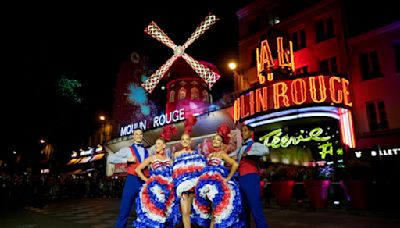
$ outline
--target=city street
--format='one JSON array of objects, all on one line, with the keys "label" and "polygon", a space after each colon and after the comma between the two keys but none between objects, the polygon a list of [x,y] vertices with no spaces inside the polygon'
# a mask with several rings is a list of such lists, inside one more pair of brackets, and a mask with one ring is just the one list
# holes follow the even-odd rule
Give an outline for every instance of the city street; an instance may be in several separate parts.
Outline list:
[{"label": "city street", "polygon": [[[41,209],[33,208],[27,208],[19,210],[15,209],[11,210],[2,210],[0,217],[0,227],[17,227],[21,228],[42,227],[72,227],[76,228],[91,227],[102,228],[111,227],[115,227],[115,221],[118,213],[119,199],[69,199],[67,200],[61,200],[57,202],[51,203]],[[269,208],[264,210],[270,226],[279,228],[292,227],[364,227],[398,227],[400,223],[400,218],[389,217],[385,217],[379,213],[347,211],[344,209],[327,209],[315,211],[305,208],[293,208],[287,209]]]}]

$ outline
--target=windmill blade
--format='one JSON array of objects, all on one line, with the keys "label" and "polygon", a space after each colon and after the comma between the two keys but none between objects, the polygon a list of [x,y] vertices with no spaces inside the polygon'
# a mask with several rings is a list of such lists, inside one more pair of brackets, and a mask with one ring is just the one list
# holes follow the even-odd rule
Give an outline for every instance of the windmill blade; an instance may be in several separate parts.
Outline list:
[{"label": "windmill blade", "polygon": [[182,57],[201,78],[208,84],[209,88],[211,88],[216,81],[220,78],[220,75],[207,67],[200,63],[196,60],[187,54],[185,52],[182,56]]},{"label": "windmill blade", "polygon": [[195,31],[182,47],[185,49],[189,46],[201,35],[206,31],[214,24],[220,19],[216,17],[218,16],[212,15],[208,15],[201,23],[196,29]]},{"label": "windmill blade", "polygon": [[146,26],[145,32],[154,38],[161,42],[165,45],[173,49],[176,49],[177,46],[157,25],[156,23],[152,21],[147,27]]},{"label": "windmill blade", "polygon": [[169,69],[179,56],[174,55],[170,58],[155,72],[142,84],[142,87],[146,89],[149,93],[153,92],[154,89],[160,81],[160,80]]}]

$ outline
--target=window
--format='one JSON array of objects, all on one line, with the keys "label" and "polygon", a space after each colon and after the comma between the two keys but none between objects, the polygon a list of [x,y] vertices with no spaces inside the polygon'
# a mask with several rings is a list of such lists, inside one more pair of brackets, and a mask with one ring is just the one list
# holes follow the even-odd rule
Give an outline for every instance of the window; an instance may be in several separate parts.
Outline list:
[{"label": "window", "polygon": [[333,19],[332,17],[328,17],[328,18],[316,22],[315,26],[316,30],[316,42],[318,43],[329,39],[334,37],[334,30]]},{"label": "window", "polygon": [[169,100],[169,102],[174,102],[175,98],[175,92],[173,89],[170,93]]},{"label": "window", "polygon": [[248,33],[251,34],[258,32],[260,28],[260,19],[258,18],[254,18],[256,19],[251,20],[249,24],[249,28]]},{"label": "window", "polygon": [[297,69],[296,70],[296,74],[304,74],[308,73],[308,66],[305,66],[301,67]]},{"label": "window", "polygon": [[338,69],[336,57],[334,57],[320,61],[320,72],[325,73],[337,73],[338,71]]},{"label": "window", "polygon": [[395,61],[396,73],[400,73],[400,43],[394,45],[395,57]]},{"label": "window", "polygon": [[384,103],[383,101],[380,101],[376,102],[367,102],[366,105],[370,131],[382,130],[383,129],[388,129],[388,122]]},{"label": "window", "polygon": [[362,78],[363,80],[367,80],[379,77],[383,76],[382,75],[380,71],[380,66],[379,64],[377,51],[371,51],[373,52],[365,53],[361,53],[360,56],[360,63]]},{"label": "window", "polygon": [[203,90],[202,93],[202,101],[205,102],[209,102],[209,95],[207,91],[205,90]]},{"label": "window", "polygon": [[293,47],[293,51],[296,51],[306,47],[306,38],[305,31],[304,29],[300,29],[302,30],[293,33],[292,36]]},{"label": "window", "polygon": [[266,15],[266,17],[268,20],[268,24],[271,26],[273,26],[280,23],[280,19],[279,14],[281,14],[277,11],[270,11],[268,15]]},{"label": "window", "polygon": [[179,91],[178,98],[178,100],[181,100],[186,98],[186,89],[183,87],[181,87]]},{"label": "window", "polygon": [[270,26],[273,26],[280,23],[280,20],[278,16],[272,18],[270,18],[269,21]]},{"label": "window", "polygon": [[388,129],[388,122],[386,113],[385,108],[384,102],[383,101],[379,101],[378,103],[377,101],[378,112],[380,119],[380,129]]},{"label": "window", "polygon": [[196,87],[192,87],[194,88],[191,88],[191,99],[198,99],[199,97],[199,91]]}]

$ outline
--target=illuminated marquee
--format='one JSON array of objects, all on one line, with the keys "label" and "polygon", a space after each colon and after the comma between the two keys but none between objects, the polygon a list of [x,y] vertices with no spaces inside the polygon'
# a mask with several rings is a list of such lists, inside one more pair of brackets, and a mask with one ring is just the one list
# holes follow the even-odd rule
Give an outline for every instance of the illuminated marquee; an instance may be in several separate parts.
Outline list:
[{"label": "illuminated marquee", "polygon": [[344,78],[336,76],[328,76],[321,75],[317,76],[314,76],[298,78],[291,80],[286,80],[273,83],[256,88],[251,89],[247,91],[234,101],[234,122],[240,121],[261,113],[276,111],[281,109],[294,108],[297,106],[311,106],[317,104],[325,104],[344,107],[351,107],[352,103],[349,90],[349,81]]},{"label": "illuminated marquee", "polygon": [[331,136],[324,136],[326,137],[321,136],[323,132],[323,128],[315,128],[309,132],[307,136],[302,136],[305,132],[305,130],[300,130],[300,134],[297,136],[288,136],[288,134],[282,136],[282,129],[277,129],[261,137],[260,136],[260,141],[263,141],[263,144],[268,147],[277,148],[281,147],[286,148],[290,145],[296,145],[300,143],[300,142],[319,141],[327,141],[331,139]]},{"label": "illuminated marquee", "polygon": [[[183,109],[175,110],[173,111],[168,114],[164,114],[157,116],[154,117],[152,123],[152,127],[155,128],[165,126],[163,125],[173,123],[184,120],[184,109],[182,108]],[[125,126],[121,127],[120,132],[120,136],[122,136],[132,134],[135,129],[139,129],[146,130],[147,128],[147,121],[142,121],[138,123],[132,123]]]},{"label": "illuminated marquee", "polygon": [[[303,142],[310,142],[312,141],[321,142],[322,144],[318,146],[319,152],[321,159],[326,159],[326,157],[329,153],[332,157],[334,154],[334,150],[333,145],[331,141],[333,136],[322,136],[324,132],[322,128],[317,127],[309,131],[301,130],[294,136],[290,136],[287,134],[283,135],[282,129],[277,129],[270,132],[259,138],[262,143],[269,148],[286,148],[292,145],[297,145]],[[343,156],[343,148],[336,148],[336,155]]]}]

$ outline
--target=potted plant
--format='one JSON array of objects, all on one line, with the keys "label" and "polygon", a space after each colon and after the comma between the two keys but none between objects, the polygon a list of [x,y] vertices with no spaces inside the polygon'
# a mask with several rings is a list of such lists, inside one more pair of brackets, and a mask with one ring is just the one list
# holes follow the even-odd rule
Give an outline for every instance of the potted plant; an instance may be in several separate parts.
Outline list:
[{"label": "potted plant", "polygon": [[326,206],[328,199],[328,190],[331,183],[330,179],[333,173],[333,169],[330,165],[320,166],[317,165],[308,169],[307,175],[303,183],[307,194],[309,198],[311,207],[318,209],[323,208]]},{"label": "potted plant", "polygon": [[270,179],[274,195],[276,199],[277,205],[281,206],[282,207],[288,207],[292,201],[293,187],[295,183],[294,179],[296,175],[296,167],[294,166],[282,164],[277,164],[271,172]]},{"label": "potted plant", "polygon": [[347,162],[347,170],[348,178],[346,182],[347,191],[350,199],[350,204],[353,209],[366,209],[368,206],[368,185],[370,181],[371,175],[371,166],[369,163],[362,161],[358,159],[352,159]]}]

